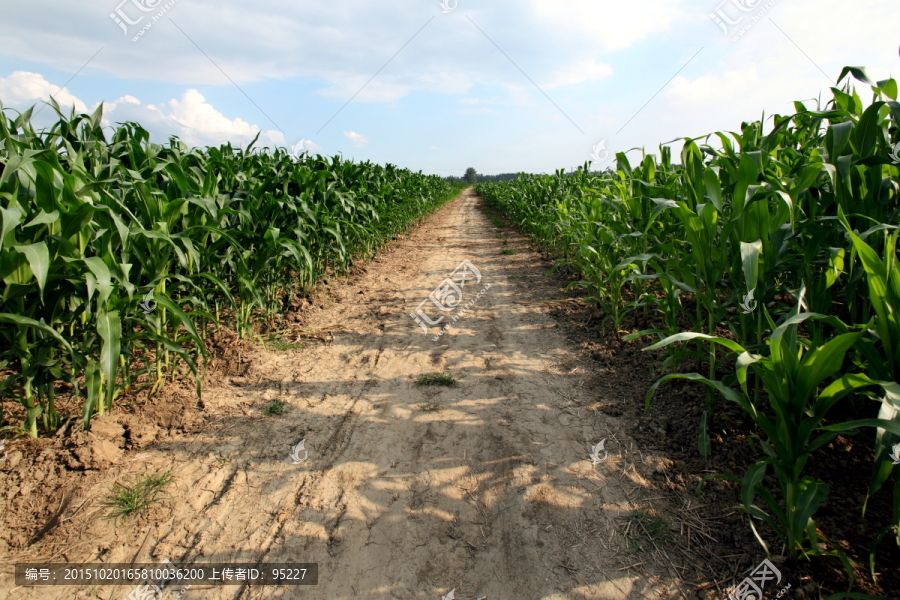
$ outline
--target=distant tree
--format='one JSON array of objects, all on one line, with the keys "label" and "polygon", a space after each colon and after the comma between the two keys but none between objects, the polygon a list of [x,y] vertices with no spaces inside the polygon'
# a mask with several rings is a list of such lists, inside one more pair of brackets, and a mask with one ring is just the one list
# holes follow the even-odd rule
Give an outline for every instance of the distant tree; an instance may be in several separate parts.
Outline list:
[{"label": "distant tree", "polygon": [[489,182],[507,181],[516,179],[518,177],[518,173],[503,173],[495,175],[490,175],[478,174],[478,181],[482,183]]},{"label": "distant tree", "polygon": [[[518,178],[520,174],[526,174],[524,173],[503,173],[495,175],[488,175],[476,173],[476,182],[479,183],[505,181],[514,180]],[[442,179],[452,183],[469,183],[468,174],[467,172],[464,176],[446,176]]]},{"label": "distant tree", "polygon": [[466,170],[465,176],[466,180],[469,184],[475,184],[477,181],[477,174],[475,169],[471,167]]}]

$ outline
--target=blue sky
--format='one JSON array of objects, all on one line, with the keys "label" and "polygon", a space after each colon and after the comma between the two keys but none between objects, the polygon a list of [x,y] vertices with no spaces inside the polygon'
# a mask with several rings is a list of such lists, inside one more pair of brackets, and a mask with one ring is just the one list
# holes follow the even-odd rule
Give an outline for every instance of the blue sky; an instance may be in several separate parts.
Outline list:
[{"label": "blue sky", "polygon": [[[327,2],[204,0],[31,0],[6,4],[0,30],[0,99],[5,109],[22,110],[52,96],[64,107],[89,112],[104,101],[105,124],[136,120],[151,132],[153,142],[165,143],[172,134],[194,146],[247,142],[260,131],[260,145],[302,146],[315,152],[400,166],[441,175],[462,175],[470,165],[481,173],[552,171],[582,164],[601,141],[599,169],[612,163],[614,152],[639,147],[655,153],[660,143],[740,128],[741,121],[793,112],[792,101],[831,97],[829,89],[844,65],[864,66],[876,80],[894,76],[900,68],[900,5],[894,0],[645,0],[630,2],[599,0],[443,0],[334,0]],[[46,106],[34,121],[40,127],[55,121],[53,110]],[[858,85],[859,94],[868,102],[872,94]],[[162,14],[135,42],[139,30]],[[676,155],[682,143],[671,144]]]}]

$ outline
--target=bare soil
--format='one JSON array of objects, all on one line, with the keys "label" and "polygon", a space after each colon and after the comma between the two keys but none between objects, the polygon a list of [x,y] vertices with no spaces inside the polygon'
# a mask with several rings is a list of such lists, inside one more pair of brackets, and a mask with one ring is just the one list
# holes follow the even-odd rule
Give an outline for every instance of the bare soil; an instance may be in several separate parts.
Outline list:
[{"label": "bare soil", "polygon": [[[126,398],[84,433],[73,418],[57,437],[10,441],[0,468],[0,598],[122,600],[132,591],[128,586],[16,587],[13,576],[15,562],[158,562],[166,557],[178,565],[211,562],[316,562],[320,583],[303,587],[251,586],[193,587],[178,597],[189,600],[307,598],[314,600],[441,598],[453,589],[457,599],[615,600],[628,598],[719,599],[765,557],[738,509],[735,484],[714,481],[698,499],[693,488],[707,472],[740,472],[752,459],[744,440],[749,429],[735,413],[733,432],[717,428],[712,458],[703,460],[696,451],[697,415],[704,393],[692,386],[663,386],[648,413],[643,413],[643,395],[658,375],[645,341],[621,342],[600,335],[590,308],[564,292],[565,274],[547,275],[552,263],[512,230],[495,228],[481,211],[481,200],[469,189],[346,280],[331,279],[310,298],[295,303],[287,317],[297,347],[250,344],[224,332],[212,341],[218,359],[197,399],[191,381],[169,386],[153,397]],[[821,528],[856,552],[890,507],[889,494],[870,505],[865,530],[843,533],[860,519],[846,516],[867,481],[865,440],[858,436],[847,451],[841,442],[810,467],[814,470],[852,469],[822,509]],[[408,316],[466,258],[481,272],[481,282],[466,285],[464,304],[488,283],[491,287],[436,342]],[[174,477],[162,499],[145,512],[116,522],[103,504],[113,484],[169,470]],[[839,564],[809,567],[776,561],[793,598],[818,598],[845,588]],[[888,540],[879,556],[882,588],[870,584],[866,591],[887,597],[900,586],[898,553]],[[450,373],[454,386],[419,386],[415,378],[432,373]],[[603,439],[608,455],[594,466],[588,450]],[[303,439],[309,458],[295,465],[289,453]],[[263,416],[275,400],[285,403],[283,413]]]}]

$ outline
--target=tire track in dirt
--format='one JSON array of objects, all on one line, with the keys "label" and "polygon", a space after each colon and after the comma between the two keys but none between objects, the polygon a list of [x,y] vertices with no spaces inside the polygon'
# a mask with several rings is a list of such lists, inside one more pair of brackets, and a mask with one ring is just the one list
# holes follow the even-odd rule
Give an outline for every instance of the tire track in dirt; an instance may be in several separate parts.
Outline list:
[{"label": "tire track in dirt", "polygon": [[[594,413],[587,419],[570,401],[587,392],[578,385],[583,378],[563,333],[536,303],[555,292],[544,285],[519,285],[516,277],[538,277],[542,268],[527,262],[538,256],[526,250],[502,255],[505,245],[479,207],[480,200],[469,190],[435,214],[413,234],[376,258],[357,282],[329,287],[334,303],[310,323],[314,330],[333,330],[333,342],[283,354],[257,350],[251,375],[258,383],[239,389],[221,382],[204,391],[204,404],[211,410],[228,410],[245,401],[259,407],[278,397],[291,408],[279,418],[246,419],[172,443],[161,444],[129,459],[125,472],[151,472],[171,467],[178,483],[169,508],[113,528],[88,511],[53,535],[73,535],[69,561],[155,562],[166,556],[175,562],[318,562],[319,585],[299,588],[228,587],[187,590],[182,599],[307,598],[313,600],[439,598],[455,587],[457,598],[571,600],[677,597],[675,572],[619,568],[620,518],[637,506],[631,497],[643,486],[640,476],[624,457],[629,443],[615,419]],[[466,258],[492,287],[436,342],[407,316]],[[414,386],[414,377],[439,370],[453,374],[458,384],[445,389]],[[615,436],[609,461],[594,469],[587,457],[588,445]],[[71,588],[16,589],[14,598],[73,598]],[[309,459],[296,465],[288,457],[291,447],[305,437]],[[105,588],[104,600],[124,599],[130,589]],[[440,406],[435,412],[418,410],[424,404]]]}]

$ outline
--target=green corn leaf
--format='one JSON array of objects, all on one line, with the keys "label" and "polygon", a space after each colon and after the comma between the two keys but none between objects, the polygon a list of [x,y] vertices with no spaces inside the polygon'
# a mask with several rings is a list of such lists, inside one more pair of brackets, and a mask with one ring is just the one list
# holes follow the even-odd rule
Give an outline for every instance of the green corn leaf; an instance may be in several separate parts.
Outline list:
[{"label": "green corn leaf", "polygon": [[[106,302],[111,292],[111,275],[109,270],[105,263],[99,257],[91,257],[83,259],[93,276],[99,295],[98,300],[101,305]],[[92,295],[91,285],[89,288],[88,298]]]},{"label": "green corn leaf", "polygon": [[624,259],[613,267],[613,269],[618,270],[630,265],[640,262],[647,263],[645,262],[654,258],[662,258],[657,254],[640,254],[638,255],[629,257]]},{"label": "green corn leaf", "polygon": [[104,103],[100,102],[97,107],[91,115],[89,120],[91,128],[95,129],[99,128],[101,123],[103,111]]},{"label": "green corn leaf", "polygon": [[840,368],[846,353],[863,333],[861,332],[838,335],[821,346],[811,349],[805,356],[798,370],[796,377],[796,394],[798,398],[803,399],[809,398],[813,393],[818,385],[831,376]]},{"label": "green corn leaf", "polygon": [[107,410],[111,409],[112,401],[116,387],[116,379],[121,349],[121,340],[122,330],[118,311],[109,311],[101,310],[97,316],[97,331],[103,341],[99,360],[100,373],[104,376],[106,385],[105,404]]},{"label": "green corn leaf", "polygon": [[86,400],[83,406],[83,426],[85,430],[90,430],[90,420],[96,408],[101,407],[100,391],[101,389],[101,374],[100,364],[92,358],[89,358],[85,367],[84,372]]},{"label": "green corn leaf", "polygon": [[877,82],[877,88],[887,97],[893,100],[896,100],[898,95],[898,87],[897,83],[895,79],[889,79]]},{"label": "green corn leaf", "polygon": [[679,281],[667,273],[651,273],[647,274],[638,274],[630,275],[625,281],[636,280],[645,280],[664,279],[668,281],[678,288],[692,294],[698,293],[697,292],[696,288]]},{"label": "green corn leaf", "polygon": [[15,229],[22,222],[23,216],[21,209],[17,206],[13,205],[8,209],[0,207],[0,215],[2,215],[2,233],[0,233],[0,242],[6,247],[7,234]]},{"label": "green corn leaf", "polygon": [[194,375],[197,395],[201,397],[201,384],[196,363],[187,351],[176,343],[166,338],[149,331],[139,333],[140,338],[153,341],[162,347],[180,357],[189,368]]},{"label": "green corn leaf", "polygon": [[35,320],[15,314],[5,313],[0,313],[0,322],[10,323],[21,326],[34,328],[43,332],[54,338],[70,353],[74,351],[68,341],[64,338],[54,329],[45,324]]},{"label": "green corn leaf", "polygon": [[866,109],[854,131],[856,151],[856,154],[863,158],[871,156],[875,148],[878,137],[882,135],[879,114],[881,107],[885,105],[880,102],[875,102]]},{"label": "green corn leaf", "polygon": [[749,467],[746,472],[742,481],[741,492],[741,498],[745,509],[749,509],[754,503],[754,500],[757,493],[757,488],[761,483],[765,477],[767,466],[766,462],[757,462]]},{"label": "green corn leaf", "polygon": [[849,74],[861,82],[871,85],[875,85],[873,81],[869,77],[864,67],[845,66],[842,70],[836,84],[838,84]]},{"label": "green corn leaf", "polygon": [[55,210],[49,213],[42,211],[28,223],[23,226],[24,228],[42,224],[51,224],[59,220],[60,215],[59,211]]},{"label": "green corn leaf", "polygon": [[34,158],[18,155],[13,155],[7,159],[2,173],[0,173],[0,187],[14,174],[21,170],[25,170],[30,164],[34,162]]},{"label": "green corn leaf", "polygon": [[863,427],[871,427],[880,428],[896,435],[900,436],[900,422],[883,419],[863,419],[822,427],[824,431],[848,432]]},{"label": "green corn leaf", "polygon": [[173,302],[169,296],[161,292],[154,293],[154,301],[160,306],[164,307],[174,315],[189,334],[194,341],[199,351],[205,351],[205,347],[190,317],[185,313]]},{"label": "green corn leaf", "polygon": [[[807,479],[801,482],[801,493],[796,505],[792,523],[794,531],[801,531],[806,529],[811,520],[813,515],[829,493],[829,486],[821,480]],[[812,539],[811,541],[814,545],[817,539]]]},{"label": "green corn leaf", "polygon": [[744,276],[744,280],[747,290],[754,290],[757,286],[759,267],[759,258],[762,251],[762,241],[760,240],[750,243],[744,242],[740,242],[740,252]]},{"label": "green corn leaf", "polygon": [[99,210],[87,203],[81,205],[73,211],[68,212],[63,208],[60,220],[62,225],[62,230],[59,236],[65,239],[71,238],[80,234],[86,231],[90,231],[89,226],[94,219],[94,214]]},{"label": "green corn leaf", "polygon": [[743,211],[746,204],[750,197],[748,193],[752,185],[756,184],[759,173],[759,169],[756,162],[752,159],[750,155],[745,153],[741,155],[738,171],[738,176],[734,191],[733,210],[734,215],[738,215]]},{"label": "green corn leaf", "polygon": [[740,353],[745,352],[744,348],[738,344],[728,339],[695,332],[683,332],[669,337],[643,349],[643,351],[656,350],[680,341],[688,341],[696,339],[701,339],[720,344],[733,351]]},{"label": "green corn leaf", "polygon": [[42,293],[45,287],[50,264],[49,251],[45,242],[41,241],[32,244],[13,246],[15,250],[25,255],[33,274]]},{"label": "green corn leaf", "polygon": [[735,391],[718,381],[708,379],[696,373],[688,373],[686,374],[670,374],[663,377],[656,381],[648,391],[645,397],[645,411],[649,408],[650,401],[659,385],[665,381],[672,379],[685,379],[694,381],[698,381],[716,389],[727,399],[735,402],[743,406],[748,400],[740,393]]},{"label": "green corn leaf", "polygon": [[[764,359],[759,355],[754,355],[746,351],[745,352],[740,353],[736,360],[736,366],[735,370],[738,381],[741,386],[744,393],[749,395],[747,388],[747,373],[750,366]],[[756,421],[755,410],[751,414]]]},{"label": "green corn leaf", "polygon": [[648,335],[657,335],[662,336],[670,332],[666,330],[658,329],[649,329],[638,331],[621,337],[623,341],[632,341]]},{"label": "green corn leaf", "polygon": [[706,168],[704,172],[704,181],[706,188],[707,196],[719,212],[723,212],[724,202],[720,181],[717,174],[713,168]]},{"label": "green corn leaf", "polygon": [[211,273],[204,273],[197,273],[197,277],[205,278],[213,283],[225,296],[228,300],[230,305],[235,306],[235,300],[229,288],[226,283]]},{"label": "green corn leaf", "polygon": [[87,290],[87,298],[88,306],[86,307],[89,311],[91,301],[94,293],[97,287],[97,282],[96,278],[93,274],[89,272],[84,274],[84,279]]},{"label": "green corn leaf", "polygon": [[828,153],[829,162],[833,165],[837,165],[838,158],[841,156],[852,134],[854,125],[853,121],[846,121],[837,123],[831,125],[826,136],[826,149]]},{"label": "green corn leaf", "polygon": [[701,455],[701,456],[708,457],[711,453],[711,447],[707,422],[708,414],[704,411],[701,417],[698,436],[698,449]]}]

